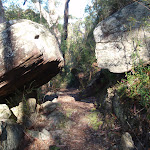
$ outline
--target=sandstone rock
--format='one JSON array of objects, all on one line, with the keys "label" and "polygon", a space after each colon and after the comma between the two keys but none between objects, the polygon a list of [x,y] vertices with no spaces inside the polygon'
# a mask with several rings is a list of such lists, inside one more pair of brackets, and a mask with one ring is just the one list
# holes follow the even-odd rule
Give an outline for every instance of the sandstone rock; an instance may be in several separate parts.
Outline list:
[{"label": "sandstone rock", "polygon": [[47,116],[49,117],[47,117],[50,123],[49,124],[49,129],[53,128],[54,127],[58,127],[63,125],[64,124],[65,124],[67,118],[66,117],[64,114],[58,111],[54,111]]},{"label": "sandstone rock", "polygon": [[114,113],[121,122],[123,126],[124,125],[125,127],[126,123],[127,117],[125,113],[122,104],[121,106],[119,95],[118,97],[117,93],[114,93],[114,96],[112,100],[112,108]]},{"label": "sandstone rock", "polygon": [[1,122],[3,120],[9,119],[11,115],[11,111],[10,111],[8,106],[5,104],[0,104],[0,118]]},{"label": "sandstone rock", "polygon": [[4,97],[9,94],[13,92],[17,89],[22,89],[25,87],[27,88],[32,86],[32,87],[36,88],[46,83],[53,77],[58,73],[63,66],[64,62],[63,57],[61,52],[57,41],[54,35],[47,29],[42,25],[33,22],[28,20],[20,20],[16,21],[11,21],[1,24],[0,25],[0,96]]},{"label": "sandstone rock", "polygon": [[142,5],[136,2],[134,3],[129,5],[125,7],[111,16],[100,22],[97,26],[94,31],[94,35],[96,43],[96,47],[95,51],[98,64],[99,68],[106,68],[110,70],[111,72],[116,73],[122,73],[131,70],[134,61],[139,63],[139,58],[143,60],[145,64],[149,64],[150,62],[150,44],[149,40],[150,34],[150,27],[145,25],[145,22],[150,25],[150,18],[149,20],[150,12],[146,7],[150,7],[147,4],[145,8],[144,6],[144,2],[143,5]]},{"label": "sandstone rock", "polygon": [[69,95],[63,95],[65,96],[61,96],[58,98],[58,102],[66,102],[71,103],[75,102],[75,98]]},{"label": "sandstone rock", "polygon": [[38,114],[36,110],[36,99],[32,98],[31,98],[26,101],[28,102],[20,102],[18,106],[11,108],[11,110],[13,113],[17,118],[17,123],[19,123],[23,124],[26,128],[30,128],[32,126],[36,123],[36,121]]},{"label": "sandstone rock", "polygon": [[29,130],[28,129],[28,133],[31,137],[40,139],[41,140],[52,140],[51,134],[45,129],[44,129],[40,132],[41,131]]},{"label": "sandstone rock", "polygon": [[48,113],[53,111],[57,108],[58,104],[59,103],[54,103],[50,101],[46,101],[45,103],[41,104],[41,108],[40,108],[43,114],[44,113]]},{"label": "sandstone rock", "polygon": [[27,106],[30,113],[34,113],[36,110],[36,99],[34,98],[29,98],[27,101]]},{"label": "sandstone rock", "polygon": [[1,137],[0,150],[16,150],[18,147],[20,143],[21,139],[22,139],[24,134],[23,135],[23,130],[22,126],[21,126],[17,124],[10,124],[3,122],[2,127],[1,125],[2,131]]},{"label": "sandstone rock", "polygon": [[58,101],[59,103],[58,98],[55,98],[51,101],[54,103],[58,103]]},{"label": "sandstone rock", "polygon": [[48,140],[52,138],[50,132],[49,132],[45,129],[42,130],[40,135],[42,140]]},{"label": "sandstone rock", "polygon": [[18,123],[23,122],[24,110],[23,102],[20,102],[18,106],[11,108],[11,110],[16,117],[17,117],[17,121]]},{"label": "sandstone rock", "polygon": [[127,131],[126,133],[122,135],[121,140],[121,142],[122,150],[133,150],[134,148],[134,143],[131,136]]}]

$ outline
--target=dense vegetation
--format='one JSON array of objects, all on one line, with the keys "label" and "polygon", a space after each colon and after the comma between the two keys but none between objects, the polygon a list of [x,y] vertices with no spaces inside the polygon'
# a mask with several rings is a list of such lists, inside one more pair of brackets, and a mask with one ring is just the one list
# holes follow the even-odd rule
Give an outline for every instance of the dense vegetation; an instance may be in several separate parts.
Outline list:
[{"label": "dense vegetation", "polygon": [[[85,9],[86,16],[84,20],[78,19],[74,22],[69,24],[68,31],[69,33],[67,41],[62,40],[61,49],[65,55],[65,61],[66,65],[60,74],[51,81],[52,87],[53,89],[63,87],[76,87],[82,89],[86,87],[95,74],[100,69],[96,66],[95,49],[95,43],[93,35],[93,30],[97,24],[97,23],[101,21],[115,12],[121,8],[133,2],[133,0],[112,0],[108,1],[104,0],[92,0],[92,5],[87,5]],[[150,68],[143,66],[141,62],[139,65],[134,66],[133,71],[126,74],[126,79],[123,79],[119,84],[119,90],[122,98],[125,96],[137,101],[144,107],[148,110],[150,106],[149,98],[150,100],[149,92],[150,88],[149,77]],[[46,21],[43,17],[40,20],[40,13],[35,11],[31,5],[26,11],[16,3],[10,2],[9,6],[4,8],[5,10],[5,16],[6,20],[19,19],[28,19],[36,22],[41,23],[48,27]],[[57,24],[59,31],[63,34],[63,24]],[[75,18],[70,16],[70,20]],[[46,8],[46,3],[44,5]],[[44,1],[41,2],[44,3]]]}]

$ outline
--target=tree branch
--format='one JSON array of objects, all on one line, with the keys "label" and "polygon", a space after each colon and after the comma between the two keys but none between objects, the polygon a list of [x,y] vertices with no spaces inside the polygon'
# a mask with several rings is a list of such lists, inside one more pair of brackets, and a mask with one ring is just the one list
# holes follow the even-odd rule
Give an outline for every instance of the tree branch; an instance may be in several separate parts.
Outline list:
[{"label": "tree branch", "polygon": [[49,13],[42,7],[40,7],[40,5],[39,0],[31,0],[34,4],[36,8],[40,13],[41,11],[42,16],[44,17],[47,22],[50,28],[51,27],[57,22],[58,17],[55,15],[49,15]]}]

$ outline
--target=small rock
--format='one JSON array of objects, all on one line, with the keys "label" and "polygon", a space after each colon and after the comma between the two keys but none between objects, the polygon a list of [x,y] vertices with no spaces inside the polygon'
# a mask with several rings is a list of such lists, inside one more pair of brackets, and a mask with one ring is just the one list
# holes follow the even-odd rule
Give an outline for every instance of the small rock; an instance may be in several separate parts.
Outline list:
[{"label": "small rock", "polygon": [[19,123],[23,121],[24,111],[23,102],[20,102],[18,106],[11,108],[11,110],[13,113],[17,118],[17,122]]},{"label": "small rock", "polygon": [[31,137],[40,139],[41,140],[52,140],[51,134],[45,129],[43,129],[42,132],[38,131],[30,130],[28,130],[28,133]]},{"label": "small rock", "polygon": [[67,120],[65,119],[67,119],[65,115],[62,113],[58,111],[54,111],[48,115],[47,118],[49,122],[49,129],[47,130],[50,130],[54,128],[54,127],[58,127],[58,129],[61,125],[61,127],[65,126],[65,124]]},{"label": "small rock", "polygon": [[11,111],[10,111],[8,106],[5,104],[0,104],[0,120],[4,120],[2,119],[6,120],[4,119],[9,119],[11,115]]},{"label": "small rock", "polygon": [[41,104],[41,108],[43,108],[43,109],[48,106],[54,103],[50,102],[52,101],[46,101],[45,103]]},{"label": "small rock", "polygon": [[127,131],[126,133],[122,135],[121,140],[121,142],[122,150],[133,150],[134,148],[134,143],[131,136]]},{"label": "small rock", "polygon": [[36,99],[34,98],[29,98],[27,101],[27,106],[28,104],[27,108],[28,107],[30,113],[34,113],[36,109]]},{"label": "small rock", "polygon": [[54,98],[52,102],[55,103],[57,103],[58,102],[58,98]]},{"label": "small rock", "polygon": [[45,129],[44,128],[40,134],[40,138],[43,140],[47,140],[51,139],[51,136],[49,132]]},{"label": "small rock", "polygon": [[56,103],[50,102],[52,101],[48,101],[44,103],[41,105],[41,111],[44,113],[49,113],[53,111],[57,108],[58,104]]},{"label": "small rock", "polygon": [[60,96],[60,97],[59,101],[66,102],[75,102],[75,98],[71,96],[67,95],[65,96]]}]

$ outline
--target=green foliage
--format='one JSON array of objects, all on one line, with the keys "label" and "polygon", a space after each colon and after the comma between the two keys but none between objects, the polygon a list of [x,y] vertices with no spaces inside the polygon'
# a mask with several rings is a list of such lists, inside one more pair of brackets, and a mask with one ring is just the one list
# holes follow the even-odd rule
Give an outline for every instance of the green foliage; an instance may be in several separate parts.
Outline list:
[{"label": "green foliage", "polygon": [[[40,14],[38,13],[36,13],[31,9],[30,8],[26,10],[23,10],[20,6],[13,4],[11,5],[7,8],[5,8],[5,16],[8,21],[11,20],[23,19],[27,19],[35,22],[40,23]],[[42,16],[42,23],[45,24],[46,22],[46,21]]]},{"label": "green foliage", "polygon": [[100,125],[104,124],[103,123],[103,121],[100,121],[99,118],[99,112],[95,112],[97,111],[93,112],[89,115],[88,114],[88,118],[90,122],[89,122],[92,127],[94,130],[98,130]]},{"label": "green foliage", "polygon": [[[66,66],[70,69],[68,69],[70,72],[71,68],[76,68],[77,70],[77,74],[81,72],[84,72],[86,80],[82,82],[82,88],[84,88],[89,82],[96,72],[96,70],[93,70],[92,66],[93,62],[96,62],[95,53],[95,43],[93,34],[93,30],[97,23],[105,18],[125,5],[129,4],[129,0],[122,0],[124,1],[118,0],[105,1],[103,0],[93,0],[92,2],[92,6],[87,6],[85,10],[85,11],[88,15],[86,16],[84,21],[79,20],[72,24],[73,28],[73,34],[69,33],[72,35],[68,37],[67,46],[65,42],[62,45],[62,52],[66,51],[65,54]],[[75,78],[70,74],[69,78],[71,79],[72,84],[74,84]],[[82,28],[83,29],[85,30],[83,32]]]},{"label": "green foliage", "polygon": [[127,97],[133,100],[134,101],[138,101],[142,107],[143,106],[147,111],[150,107],[150,74],[149,76],[150,70],[150,66],[144,66],[142,62],[142,60],[140,63],[133,68],[131,72],[127,73],[126,76],[127,78],[122,80],[119,84],[118,91],[120,94],[121,98],[125,99]]},{"label": "green foliage", "polygon": [[[61,45],[61,50],[65,56],[65,66],[60,75],[53,79],[53,86],[54,84],[57,88],[62,86],[63,85],[65,87],[78,87],[79,83],[78,82],[77,76],[73,75],[71,71],[74,67],[77,71],[76,75],[81,72],[84,72],[85,76],[87,77],[86,84],[88,83],[88,79],[90,75],[90,72],[91,70],[94,75],[94,71],[92,71],[92,63],[96,61],[95,54],[95,41],[93,40],[94,38],[92,33],[87,39],[88,33],[89,32],[85,32],[85,25],[84,27],[85,22],[80,20],[78,20],[75,22],[68,26],[68,32],[70,33],[67,40],[66,41],[62,40]],[[63,32],[62,27],[63,26],[59,26],[59,27],[62,33]],[[83,83],[82,87],[86,86],[84,84]]]},{"label": "green foliage", "polygon": [[25,85],[24,88],[22,90],[16,89],[14,93],[8,96],[8,98],[6,98],[7,105],[11,108],[12,107],[16,106],[21,102],[26,102],[26,97],[31,94],[36,92],[37,95],[38,97],[39,93],[37,93],[39,90],[40,89],[38,89],[33,86],[34,82],[35,81],[31,82],[28,88],[27,89]]},{"label": "green foliage", "polygon": [[54,145],[52,146],[50,146],[50,150],[59,150],[61,149]]}]

